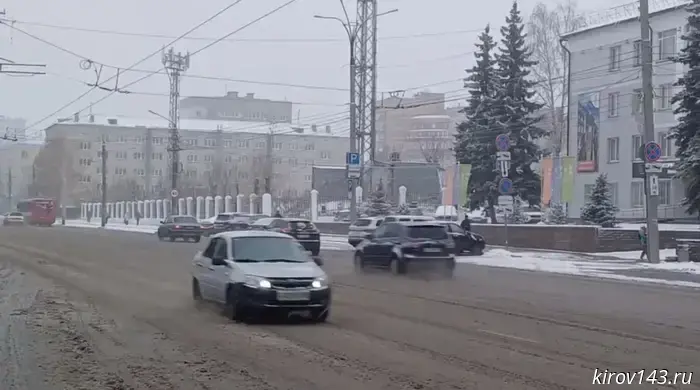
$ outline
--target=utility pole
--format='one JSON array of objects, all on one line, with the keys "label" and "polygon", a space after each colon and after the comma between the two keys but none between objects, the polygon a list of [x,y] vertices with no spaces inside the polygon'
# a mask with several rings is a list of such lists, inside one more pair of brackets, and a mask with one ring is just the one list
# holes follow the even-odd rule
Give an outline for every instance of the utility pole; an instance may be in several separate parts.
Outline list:
[{"label": "utility pole", "polygon": [[[652,76],[653,70],[650,23],[649,18],[649,0],[640,0],[640,15],[642,50],[642,76],[643,98],[645,155],[647,163],[645,168],[659,157],[651,154],[651,149],[658,149],[658,144],[654,143],[655,135],[653,99],[654,95]],[[652,182],[658,183],[654,176],[646,174],[645,179],[646,209],[648,234],[647,245],[647,255],[650,263],[659,263],[659,240],[658,215],[658,188],[652,188]]]},{"label": "utility pole", "polygon": [[101,221],[101,226],[105,228],[107,221],[107,180],[107,164],[108,152],[107,152],[105,136],[103,134],[101,145],[101,155],[102,159],[101,164],[101,183],[102,181],[101,190],[101,207],[100,211]]},{"label": "utility pole", "polygon": [[10,209],[11,211],[12,209],[13,190],[12,173],[12,169],[11,166],[8,170],[8,205]]},{"label": "utility pole", "polygon": [[273,167],[273,159],[274,141],[275,143],[274,134],[274,130],[275,124],[274,122],[270,124],[269,132],[267,136],[266,149],[265,174],[264,172],[264,189],[263,193],[272,193],[272,181],[274,168]]},{"label": "utility pole", "polygon": [[170,210],[171,214],[178,214],[178,182],[180,170],[180,163],[179,154],[181,150],[178,130],[179,124],[179,111],[180,81],[181,73],[187,70],[190,64],[190,57],[189,53],[184,55],[180,53],[175,53],[172,46],[168,51],[164,52],[162,58],[162,62],[168,74],[170,81],[169,122],[170,134],[168,151],[170,152],[171,166],[171,201]]}]

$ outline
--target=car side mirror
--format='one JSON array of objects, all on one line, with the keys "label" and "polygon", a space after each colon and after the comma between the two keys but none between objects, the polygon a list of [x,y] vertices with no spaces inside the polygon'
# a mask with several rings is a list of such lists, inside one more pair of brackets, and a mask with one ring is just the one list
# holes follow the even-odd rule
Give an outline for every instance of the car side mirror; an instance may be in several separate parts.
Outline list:
[{"label": "car side mirror", "polygon": [[227,264],[224,258],[217,257],[213,257],[212,260],[212,265],[217,266],[223,266],[227,265]]},{"label": "car side mirror", "polygon": [[312,256],[313,261],[320,267],[321,265],[322,267],[324,263],[322,258],[319,256]]},{"label": "car side mirror", "polygon": [[161,223],[159,224],[165,224],[165,221],[163,220],[159,222]]}]

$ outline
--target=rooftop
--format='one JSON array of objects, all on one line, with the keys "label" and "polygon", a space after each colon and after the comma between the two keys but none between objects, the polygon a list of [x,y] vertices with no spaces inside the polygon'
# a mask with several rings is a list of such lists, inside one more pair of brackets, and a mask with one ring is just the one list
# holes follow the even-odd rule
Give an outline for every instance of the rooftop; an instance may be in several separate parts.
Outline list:
[{"label": "rooftop", "polygon": [[[562,35],[561,38],[564,39],[595,29],[613,25],[619,23],[635,20],[639,18],[639,2],[637,1],[614,7],[609,9],[580,16],[579,23],[575,29]],[[660,13],[683,7],[693,2],[690,0],[649,0],[649,12],[650,16]]]},{"label": "rooftop", "polygon": [[449,120],[451,116],[447,115],[419,115],[417,116],[412,117],[412,119],[440,119]]},{"label": "rooftop", "polygon": [[[327,136],[348,137],[347,127],[339,120],[332,121],[335,126],[327,125],[323,123],[317,125],[307,124],[296,125],[287,123],[280,123],[274,124],[266,122],[204,120],[200,119],[180,119],[180,129],[186,131],[203,131],[207,132],[220,131],[227,133],[268,133],[272,130],[276,134]],[[169,121],[158,116],[146,117],[133,117],[121,115],[87,115],[76,120],[72,118],[60,120],[48,127],[60,124],[66,126],[101,126],[164,129],[169,128]]]}]

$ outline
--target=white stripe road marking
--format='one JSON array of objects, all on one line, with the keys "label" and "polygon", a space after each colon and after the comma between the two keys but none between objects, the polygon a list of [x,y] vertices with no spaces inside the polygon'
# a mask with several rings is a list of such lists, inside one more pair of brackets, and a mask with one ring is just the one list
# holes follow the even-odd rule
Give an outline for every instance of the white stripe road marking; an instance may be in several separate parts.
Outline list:
[{"label": "white stripe road marking", "polygon": [[478,329],[479,332],[487,334],[501,337],[515,340],[522,341],[535,344],[539,344],[539,341],[534,340],[520,337],[508,334],[493,331],[482,329]]}]

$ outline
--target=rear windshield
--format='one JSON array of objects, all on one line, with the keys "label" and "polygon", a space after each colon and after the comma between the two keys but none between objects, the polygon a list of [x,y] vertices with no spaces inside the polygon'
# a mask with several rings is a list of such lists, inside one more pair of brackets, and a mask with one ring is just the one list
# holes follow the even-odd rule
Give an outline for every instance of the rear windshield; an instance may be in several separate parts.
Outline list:
[{"label": "rear windshield", "polygon": [[354,226],[361,227],[370,226],[371,222],[371,220],[369,219],[357,219],[353,225]]},{"label": "rear windshield", "polygon": [[179,216],[173,218],[174,223],[197,223],[197,219],[193,217],[187,216]]},{"label": "rear windshield", "polygon": [[216,217],[215,221],[220,221],[218,222],[225,221],[226,221],[232,218],[232,215],[226,214],[220,214]]},{"label": "rear windshield", "polygon": [[384,218],[384,221],[387,222],[392,222],[396,221],[396,218],[394,217],[388,217]]},{"label": "rear windshield", "polygon": [[408,236],[411,238],[423,238],[439,240],[448,238],[445,226],[428,225],[430,226],[413,226],[409,227],[408,232]]},{"label": "rear windshield", "polygon": [[23,216],[23,214],[19,212],[12,212],[8,215],[11,216]]},{"label": "rear windshield", "polygon": [[292,229],[299,230],[308,230],[315,229],[315,225],[312,222],[303,220],[299,220],[295,221],[290,221],[289,224]]}]

